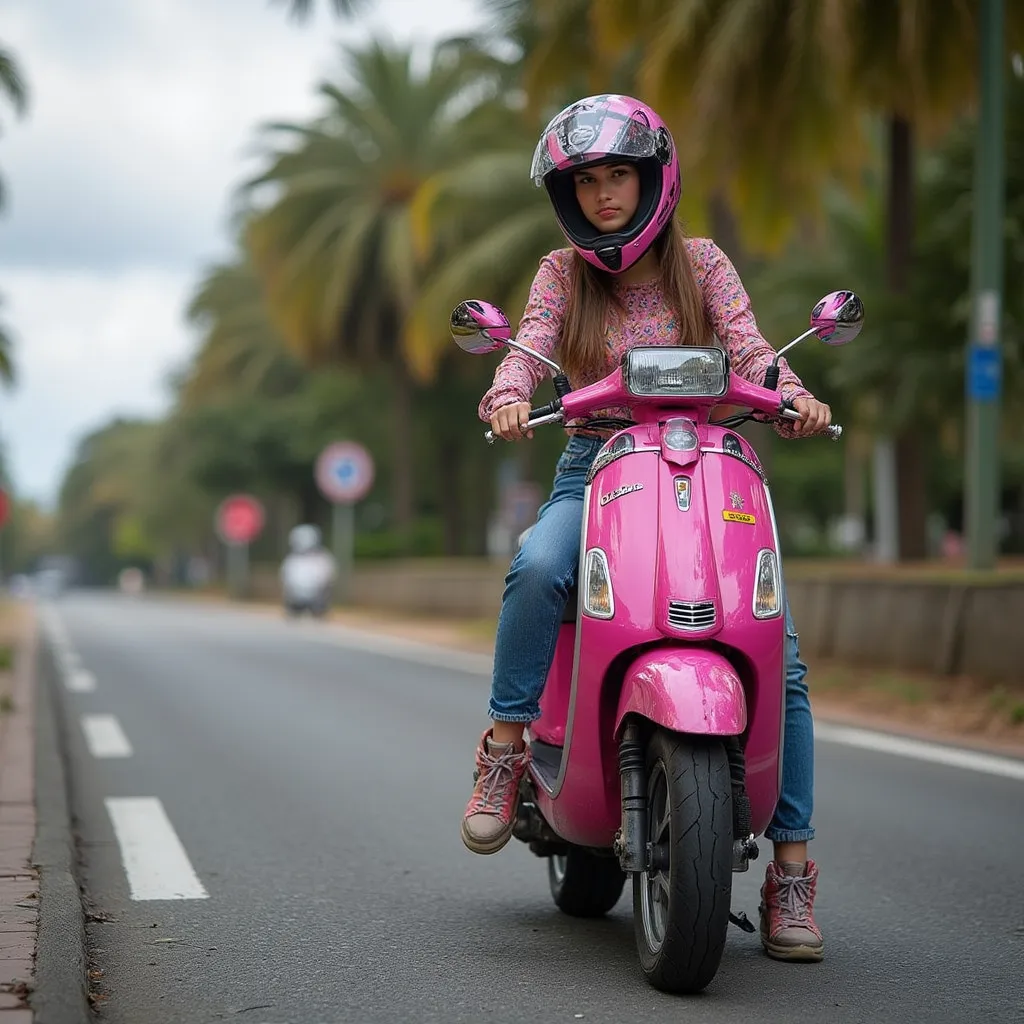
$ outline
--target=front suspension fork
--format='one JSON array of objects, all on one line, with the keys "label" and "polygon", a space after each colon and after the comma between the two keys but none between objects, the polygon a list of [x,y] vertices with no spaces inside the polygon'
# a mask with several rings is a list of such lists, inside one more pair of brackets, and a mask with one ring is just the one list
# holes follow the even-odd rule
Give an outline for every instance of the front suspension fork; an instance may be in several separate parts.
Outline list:
[{"label": "front suspension fork", "polygon": [[729,764],[732,795],[733,827],[733,872],[742,872],[748,869],[750,860],[757,859],[759,851],[753,835],[751,807],[745,784],[745,752],[740,738],[735,736],[725,738],[725,747]]},{"label": "front suspension fork", "polygon": [[[647,783],[644,748],[640,726],[634,721],[625,726],[619,746],[619,763],[621,794],[622,822],[614,843],[614,851],[626,873],[644,872],[650,865],[651,853],[647,839],[648,831]],[[750,860],[757,859],[759,852],[752,830],[751,808],[745,782],[745,754],[740,737],[726,737],[725,744],[730,772],[733,814],[733,871],[742,872],[748,869]]]},{"label": "front suspension fork", "polygon": [[622,815],[622,824],[616,836],[614,850],[623,870],[628,873],[644,872],[649,865],[650,853],[647,837],[648,831],[647,783],[644,746],[639,724],[633,721],[626,724],[619,745],[619,762]]}]

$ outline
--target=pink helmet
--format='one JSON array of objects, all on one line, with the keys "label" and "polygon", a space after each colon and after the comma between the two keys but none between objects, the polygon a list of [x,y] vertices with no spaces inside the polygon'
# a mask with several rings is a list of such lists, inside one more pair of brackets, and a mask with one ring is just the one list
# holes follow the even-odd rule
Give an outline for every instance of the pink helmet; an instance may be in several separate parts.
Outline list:
[{"label": "pink helmet", "polygon": [[[545,129],[535,151],[530,174],[536,186],[545,184],[564,235],[577,252],[597,268],[617,274],[625,270],[646,253],[670,220],[681,195],[681,178],[677,153],[671,136],[663,120],[648,105],[625,95],[605,94],[578,100],[554,117]],[[587,221],[576,198],[572,170],[617,159],[636,164],[640,177],[640,199],[634,218],[621,230],[607,235]]]}]

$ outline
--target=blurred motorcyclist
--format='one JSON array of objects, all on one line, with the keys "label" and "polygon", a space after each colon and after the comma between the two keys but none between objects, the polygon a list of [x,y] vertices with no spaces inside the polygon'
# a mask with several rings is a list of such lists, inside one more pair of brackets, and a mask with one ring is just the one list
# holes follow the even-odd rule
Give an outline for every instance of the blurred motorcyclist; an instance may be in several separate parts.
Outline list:
[{"label": "blurred motorcyclist", "polygon": [[289,553],[283,561],[280,570],[283,603],[288,614],[297,615],[307,611],[318,617],[323,616],[329,608],[332,588],[336,573],[335,558],[322,546],[320,528],[311,524],[302,524],[294,528],[289,535]]}]

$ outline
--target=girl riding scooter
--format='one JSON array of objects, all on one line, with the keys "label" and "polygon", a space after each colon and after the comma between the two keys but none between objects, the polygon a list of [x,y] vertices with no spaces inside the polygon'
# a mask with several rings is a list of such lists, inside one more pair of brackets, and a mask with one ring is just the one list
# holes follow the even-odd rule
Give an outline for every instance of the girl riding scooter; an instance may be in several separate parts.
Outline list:
[{"label": "girl riding scooter", "polygon": [[[716,337],[727,353],[732,372],[760,385],[776,353],[759,332],[745,290],[729,259],[711,240],[687,238],[674,216],[682,186],[677,153],[665,123],[649,106],[623,95],[602,95],[580,100],[557,115],[543,132],[535,153],[531,176],[546,187],[561,228],[572,248],[552,251],[541,262],[517,336],[518,342],[548,357],[556,351],[574,389],[599,381],[636,345],[709,345]],[[522,738],[526,725],[540,717],[539,700],[554,654],[560,619],[577,570],[586,472],[610,432],[576,426],[558,463],[552,494],[509,569],[498,626],[489,713],[492,720],[476,751],[477,781],[462,823],[463,842],[474,853],[496,853],[512,835],[520,783],[531,755]],[[803,665],[787,606],[786,692],[783,784],[775,816],[765,835],[775,846],[762,891],[761,936],[767,953],[774,958],[816,960],[823,956],[823,940],[812,915],[818,869],[807,856],[813,795],[813,728]],[[511,441],[533,436],[527,425],[531,397],[547,372],[540,363],[512,350],[501,363],[478,411],[497,436]],[[799,423],[775,426],[782,436],[809,436],[824,431],[832,421],[829,407],[815,400],[783,361],[779,381],[780,394],[800,413]],[[625,417],[627,409],[600,412],[601,417]]]}]

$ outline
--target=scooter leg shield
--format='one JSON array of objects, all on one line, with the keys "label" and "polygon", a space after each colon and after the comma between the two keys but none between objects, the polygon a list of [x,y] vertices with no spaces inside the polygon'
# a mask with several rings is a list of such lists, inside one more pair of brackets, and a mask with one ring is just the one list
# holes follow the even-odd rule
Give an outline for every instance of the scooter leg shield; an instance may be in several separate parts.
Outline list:
[{"label": "scooter leg shield", "polygon": [[616,735],[619,735],[626,715],[636,714],[671,731],[701,735],[740,735],[747,726],[747,704],[744,689],[733,665],[719,653],[703,648],[659,648],[644,652],[626,670],[616,712]]}]

